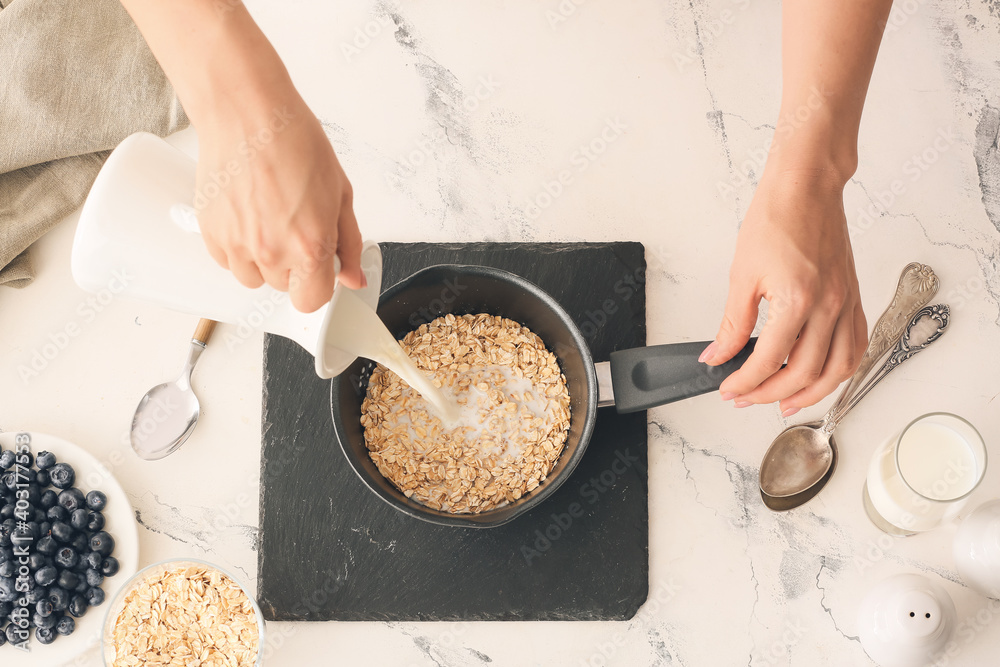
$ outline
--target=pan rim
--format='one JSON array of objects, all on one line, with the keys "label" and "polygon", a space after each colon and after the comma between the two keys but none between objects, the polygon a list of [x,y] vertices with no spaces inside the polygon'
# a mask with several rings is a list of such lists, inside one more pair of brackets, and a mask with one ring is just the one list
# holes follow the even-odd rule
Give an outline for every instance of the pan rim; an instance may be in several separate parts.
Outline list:
[{"label": "pan rim", "polygon": [[[597,419],[598,385],[593,357],[579,328],[562,306],[545,290],[523,277],[504,269],[480,265],[442,263],[426,267],[409,275],[383,291],[379,297],[378,306],[396,297],[411,284],[426,274],[447,271],[457,276],[468,275],[498,279],[510,283],[532,294],[546,305],[564,325],[583,364],[587,393],[583,423],[577,446],[558,475],[548,477],[537,490],[512,504],[477,514],[453,514],[432,509],[407,498],[393,486],[395,494],[387,492],[372,481],[352,459],[339,413],[340,389],[343,373],[330,380],[330,411],[336,436],[347,463],[366,487],[384,502],[408,516],[437,525],[470,528],[491,528],[503,525],[532,510],[552,495],[573,473],[586,452]],[[492,514],[500,514],[502,518],[489,519]],[[546,340],[546,348],[552,349]]]}]

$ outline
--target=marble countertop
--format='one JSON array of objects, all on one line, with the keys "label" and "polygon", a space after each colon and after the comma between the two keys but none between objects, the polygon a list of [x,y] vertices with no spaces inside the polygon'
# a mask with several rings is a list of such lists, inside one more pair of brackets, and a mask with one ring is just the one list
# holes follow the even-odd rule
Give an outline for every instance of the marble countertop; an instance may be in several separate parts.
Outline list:
[{"label": "marble countertop", "polygon": [[[328,664],[463,667],[483,665],[870,665],[857,639],[857,611],[865,592],[888,575],[914,571],[942,583],[954,599],[963,628],[945,665],[993,665],[1000,650],[1000,608],[960,583],[950,551],[954,525],[906,539],[888,538],[868,523],[860,500],[865,471],[873,449],[914,416],[933,409],[959,412],[978,426],[994,453],[1000,434],[1000,151],[1000,7],[995,0],[897,1],[873,79],[861,133],[860,168],[844,194],[866,311],[872,322],[887,304],[900,269],[911,260],[931,264],[943,281],[939,298],[953,308],[952,329],[940,343],[883,382],[838,430],[841,464],[825,492],[801,509],[778,515],[762,507],[756,488],[758,463],[769,441],[787,424],[772,405],[736,411],[711,394],[649,411],[650,599],[633,620],[617,623],[269,623],[267,666]],[[738,223],[751,198],[776,116],[780,87],[779,4],[757,0],[604,3],[563,0],[538,3],[346,2],[251,0],[249,7],[275,45],[307,101],[322,119],[356,190],[356,211],[366,237],[377,240],[640,241],[647,247],[649,344],[712,338],[720,319]],[[71,217],[40,242],[35,251],[39,280],[25,291],[1,290],[0,428],[48,432],[85,446],[111,468],[130,496],[140,528],[140,564],[190,555],[228,566],[254,585],[260,438],[261,335],[226,342],[224,324],[200,362],[193,381],[203,407],[202,421],[184,449],[159,463],[140,462],[128,447],[127,430],[139,396],[178,372],[197,318],[114,297],[102,302],[76,288],[69,273],[69,254],[76,218]],[[80,330],[29,378],[18,371],[72,322]],[[969,507],[1000,494],[1000,465],[993,465]],[[819,417],[831,398],[792,419]]]}]

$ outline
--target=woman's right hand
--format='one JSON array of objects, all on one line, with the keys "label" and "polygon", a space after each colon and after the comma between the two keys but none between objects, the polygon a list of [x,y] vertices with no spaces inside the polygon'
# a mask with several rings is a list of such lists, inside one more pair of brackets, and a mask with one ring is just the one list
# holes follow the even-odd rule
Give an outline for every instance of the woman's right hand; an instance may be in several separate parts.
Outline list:
[{"label": "woman's right hand", "polygon": [[122,0],[174,87],[200,138],[195,207],[210,255],[249,288],[266,283],[279,290],[287,290],[296,309],[311,313],[330,300],[337,277],[335,258],[340,258],[340,279],[347,287],[358,288],[365,282],[360,265],[361,238],[353,209],[353,190],[319,122],[298,93],[278,55],[239,0],[210,3],[203,0],[172,0],[168,2]]},{"label": "woman's right hand", "polygon": [[361,236],[353,209],[353,190],[319,122],[290,85],[282,94],[271,98],[275,103],[227,117],[198,130],[201,141],[195,202],[205,242],[211,255],[220,265],[231,270],[242,284],[254,288],[266,283],[289,294],[293,304],[299,311],[312,312],[330,300],[336,282],[335,257],[340,257],[340,281],[352,289],[365,284],[360,265]]}]

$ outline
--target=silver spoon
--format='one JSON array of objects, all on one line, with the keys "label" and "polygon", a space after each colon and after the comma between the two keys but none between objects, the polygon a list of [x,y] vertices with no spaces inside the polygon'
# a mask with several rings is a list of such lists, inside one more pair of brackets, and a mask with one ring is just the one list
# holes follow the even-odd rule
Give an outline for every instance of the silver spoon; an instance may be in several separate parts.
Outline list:
[{"label": "silver spoon", "polygon": [[769,448],[760,469],[760,490],[763,501],[771,510],[782,511],[799,506],[816,495],[832,474],[836,456],[836,447],[832,438],[833,431],[850,410],[882,379],[902,363],[927,347],[943,334],[949,323],[949,307],[943,304],[923,307],[911,319],[903,335],[882,365],[871,378],[852,395],[841,408],[836,405],[819,421],[790,427],[777,436]]},{"label": "silver spoon", "polygon": [[144,460],[157,460],[163,458],[175,451],[187,440],[196,426],[200,413],[200,404],[191,386],[191,374],[216,325],[215,321],[201,318],[192,338],[187,360],[179,378],[173,382],[163,383],[152,388],[140,401],[133,418],[130,437],[133,450]]},{"label": "silver spoon", "polygon": [[782,510],[797,506],[812,498],[823,486],[835,468],[837,456],[836,444],[830,437],[828,445],[817,439],[815,431],[833,416],[841,412],[876,362],[902,337],[906,326],[917,311],[928,303],[939,288],[939,280],[930,266],[911,262],[902,269],[892,300],[875,325],[867,348],[857,370],[823,420],[790,427],[777,436],[765,455],[760,471],[760,488],[765,504],[772,509]]},{"label": "silver spoon", "polygon": [[[903,270],[893,301],[880,318],[873,331],[871,341],[858,369],[835,403],[821,421],[791,426],[777,436],[766,453],[760,469],[759,483],[763,502],[772,510],[783,511],[799,506],[816,495],[830,478],[836,465],[837,451],[832,434],[838,423],[874,385],[891,370],[940,336],[948,322],[948,306],[934,306],[941,312],[924,309],[912,314],[926,303],[937,290],[939,282],[931,267],[911,263]],[[862,387],[858,386],[873,365],[897,338],[896,348],[876,375]],[[935,331],[924,331],[929,321],[939,321],[942,325]],[[926,321],[916,328],[917,320]]]}]

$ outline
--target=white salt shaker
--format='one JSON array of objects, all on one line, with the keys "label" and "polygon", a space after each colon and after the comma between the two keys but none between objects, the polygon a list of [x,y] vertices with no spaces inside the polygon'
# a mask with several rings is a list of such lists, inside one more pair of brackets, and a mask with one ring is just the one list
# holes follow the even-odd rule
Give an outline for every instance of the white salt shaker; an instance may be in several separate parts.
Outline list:
[{"label": "white salt shaker", "polygon": [[925,667],[947,644],[955,628],[957,614],[953,602],[947,592],[939,585],[922,576],[914,574],[902,574],[888,578],[874,587],[863,601],[859,611],[859,639],[864,649],[871,659],[883,667]]},{"label": "white salt shaker", "polygon": [[961,523],[953,544],[953,552],[958,572],[964,582],[972,589],[987,597],[1000,599],[1000,499],[995,499],[979,506]]}]

